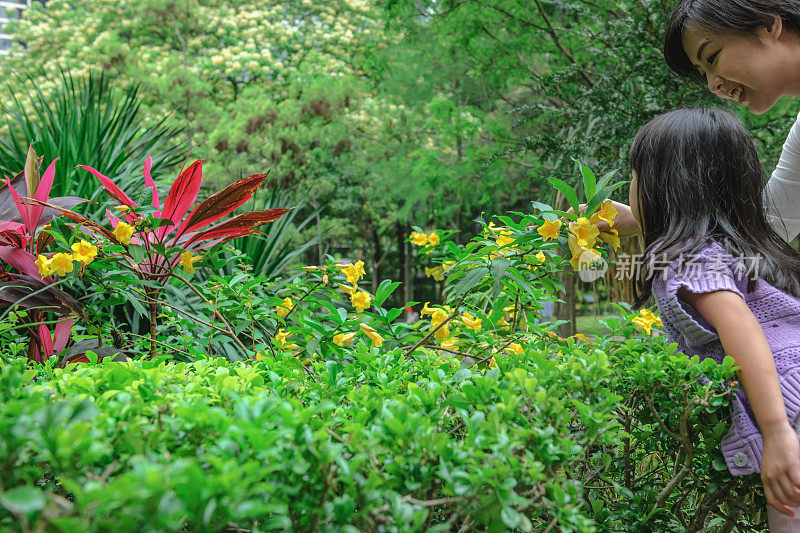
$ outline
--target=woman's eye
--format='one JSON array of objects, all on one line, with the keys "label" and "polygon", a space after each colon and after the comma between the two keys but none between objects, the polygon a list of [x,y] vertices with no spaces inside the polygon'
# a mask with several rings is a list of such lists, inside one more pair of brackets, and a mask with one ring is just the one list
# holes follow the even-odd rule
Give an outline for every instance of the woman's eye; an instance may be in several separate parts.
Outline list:
[{"label": "woman's eye", "polygon": [[707,61],[709,64],[713,64],[715,60],[719,53],[719,51],[718,51],[708,57]]}]

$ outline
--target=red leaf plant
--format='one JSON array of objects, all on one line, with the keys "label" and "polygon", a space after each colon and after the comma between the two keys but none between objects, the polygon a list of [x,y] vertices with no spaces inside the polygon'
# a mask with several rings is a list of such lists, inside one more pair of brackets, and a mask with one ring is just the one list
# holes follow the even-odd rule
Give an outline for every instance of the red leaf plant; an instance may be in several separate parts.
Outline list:
[{"label": "red leaf plant", "polygon": [[[87,200],[75,197],[49,198],[55,174],[56,158],[40,177],[40,170],[43,158],[37,157],[31,145],[28,151],[24,169],[12,178],[5,176],[5,182],[0,185],[0,272],[0,307],[7,308],[13,306],[25,309],[28,315],[21,320],[21,326],[28,330],[30,340],[27,353],[30,360],[40,362],[63,350],[69,341],[74,317],[86,318],[83,308],[76,299],[53,285],[55,280],[51,277],[42,278],[35,262],[37,257],[53,239],[49,233],[37,230],[48,224],[62,209],[69,209]],[[45,319],[49,311],[61,316],[52,333]],[[32,205],[33,201],[47,203],[52,206]]]},{"label": "red leaf plant", "polygon": [[[125,248],[124,254],[131,268],[141,280],[160,283],[161,288],[153,287],[153,283],[145,284],[145,293],[150,312],[151,352],[156,354],[155,329],[158,304],[164,285],[181,262],[181,252],[193,252],[248,235],[260,233],[256,228],[275,221],[289,210],[277,209],[250,211],[223,221],[219,220],[244,204],[263,183],[268,174],[257,174],[237,181],[199,203],[192,209],[202,185],[202,160],[198,160],[182,170],[162,203],[151,174],[152,159],[149,155],[143,165],[144,188],[151,188],[150,209],[144,209],[110,179],[92,167],[79,165],[99,179],[105,191],[112,199],[120,204],[116,209],[123,213],[120,219],[107,209],[107,217],[115,230],[123,223],[131,227],[132,234],[129,241],[118,237],[119,232],[113,232],[68,209],[58,209],[74,220],[84,224]],[[131,246],[143,246],[144,259],[136,260],[130,253]],[[154,225],[136,211],[153,211]]]}]

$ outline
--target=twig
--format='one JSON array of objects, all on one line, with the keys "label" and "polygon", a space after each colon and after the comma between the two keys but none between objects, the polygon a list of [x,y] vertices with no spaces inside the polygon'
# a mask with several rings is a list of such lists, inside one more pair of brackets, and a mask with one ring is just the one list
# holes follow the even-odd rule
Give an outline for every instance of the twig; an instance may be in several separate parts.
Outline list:
[{"label": "twig", "polygon": [[226,333],[241,349],[243,353],[247,353],[247,349],[241,341],[236,335],[228,322],[224,317],[194,285],[182,276],[176,272],[173,272],[173,276],[183,282],[197,295],[207,304],[212,307],[214,307],[214,313],[225,326]]},{"label": "twig", "polygon": [[422,339],[413,346],[404,352],[403,357],[407,357],[431,338],[435,333],[437,331],[443,327],[458,315],[460,306],[465,297],[461,297],[454,306],[454,310],[447,318],[434,328],[429,331]]}]

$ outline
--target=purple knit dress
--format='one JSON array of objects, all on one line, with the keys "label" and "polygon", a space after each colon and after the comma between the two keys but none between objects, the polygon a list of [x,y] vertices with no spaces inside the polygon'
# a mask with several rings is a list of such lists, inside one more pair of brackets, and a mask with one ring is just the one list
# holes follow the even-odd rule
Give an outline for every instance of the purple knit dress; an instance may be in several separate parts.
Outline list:
[{"label": "purple knit dress", "polygon": [[[692,306],[678,297],[677,292],[682,287],[694,293],[704,293],[727,289],[742,297],[761,325],[773,354],[789,421],[793,423],[800,413],[800,299],[781,291],[759,278],[752,292],[747,293],[747,281],[754,274],[746,272],[742,262],[730,254],[719,243],[711,243],[697,253],[677,259],[654,274],[652,289],[669,340],[678,344],[677,350],[687,355],[698,355],[702,358],[710,357],[721,363],[725,353],[715,329],[699,315]],[[749,402],[744,391],[734,392],[732,400],[732,426],[720,443],[729,471],[736,476],[760,472],[763,441]]]}]

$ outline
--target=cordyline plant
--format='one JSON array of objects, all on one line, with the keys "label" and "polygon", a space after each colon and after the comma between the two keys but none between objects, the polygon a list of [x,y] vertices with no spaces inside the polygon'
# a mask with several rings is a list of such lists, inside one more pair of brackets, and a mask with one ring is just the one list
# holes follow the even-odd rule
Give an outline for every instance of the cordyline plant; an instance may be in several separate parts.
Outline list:
[{"label": "cordyline plant", "polygon": [[[39,229],[46,226],[60,210],[71,208],[87,200],[76,197],[49,198],[55,174],[55,159],[40,177],[42,158],[37,157],[31,145],[28,151],[24,169],[12,178],[5,176],[5,182],[0,185],[0,257],[6,264],[0,263],[0,306],[22,308],[27,311],[21,325],[29,331],[28,359],[40,362],[65,348],[70,338],[73,320],[77,316],[86,318],[83,309],[77,300],[54,286],[55,279],[51,277],[42,277],[35,259],[54,238],[48,233]],[[52,334],[44,317],[48,311],[60,316]],[[32,205],[26,199],[34,199],[50,206]],[[9,271],[8,266],[13,267],[17,272]]]},{"label": "cordyline plant", "polygon": [[[190,211],[197,198],[202,182],[202,160],[198,160],[182,170],[162,203],[151,174],[152,158],[148,156],[142,169],[145,187],[151,189],[149,206],[142,206],[123,191],[109,178],[92,167],[80,165],[99,179],[106,193],[119,204],[115,209],[122,214],[120,219],[107,209],[107,216],[114,230],[110,230],[71,210],[41,202],[39,204],[58,209],[71,219],[85,225],[117,245],[109,247],[108,251],[117,252],[144,285],[145,301],[149,308],[150,319],[151,353],[156,354],[156,323],[159,306],[164,287],[171,277],[181,280],[198,295],[199,290],[174,270],[180,265],[189,273],[194,272],[193,263],[200,259],[193,253],[236,238],[258,233],[256,227],[273,222],[286,213],[289,209],[271,209],[246,212],[222,222],[218,221],[245,203],[265,180],[267,174],[259,174],[238,180],[200,203]],[[229,325],[226,332],[236,339]]]}]

